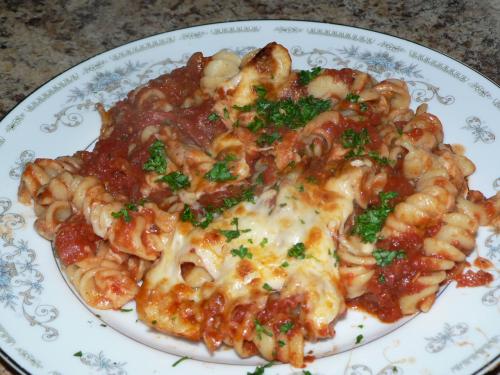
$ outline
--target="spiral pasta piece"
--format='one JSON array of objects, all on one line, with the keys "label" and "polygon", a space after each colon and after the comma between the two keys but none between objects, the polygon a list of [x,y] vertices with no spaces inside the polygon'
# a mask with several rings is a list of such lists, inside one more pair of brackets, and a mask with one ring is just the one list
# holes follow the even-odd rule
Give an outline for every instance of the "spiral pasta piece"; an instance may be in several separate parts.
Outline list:
[{"label": "spiral pasta piece", "polygon": [[114,253],[110,250],[109,246],[102,244],[96,255],[70,265],[66,269],[69,278],[84,301],[91,306],[100,309],[118,309],[134,298],[139,289],[137,283],[142,277],[144,272],[149,266],[145,261]]}]

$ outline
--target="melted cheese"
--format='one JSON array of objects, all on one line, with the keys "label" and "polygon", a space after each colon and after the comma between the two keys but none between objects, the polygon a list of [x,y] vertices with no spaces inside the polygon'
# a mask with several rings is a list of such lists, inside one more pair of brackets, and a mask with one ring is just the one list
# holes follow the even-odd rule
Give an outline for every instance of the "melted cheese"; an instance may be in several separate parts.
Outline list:
[{"label": "melted cheese", "polygon": [[[283,181],[278,191],[269,189],[256,199],[256,203],[244,202],[226,211],[206,229],[192,228],[190,224],[180,223],[160,260],[147,276],[149,286],[159,286],[165,292],[175,285],[184,283],[180,264],[188,258],[191,263],[194,255],[196,265],[205,269],[212,278],[214,287],[225,295],[228,300],[247,302],[252,301],[252,296],[262,292],[265,283],[285,297],[303,294],[307,295],[307,319],[314,329],[319,330],[334,320],[345,308],[342,294],[339,287],[339,267],[333,254],[336,249],[335,240],[347,217],[352,213],[356,182],[361,175],[358,171],[353,170],[328,182],[324,187],[308,184],[303,185],[293,180]],[[305,257],[301,259],[289,256],[289,250],[298,243],[305,244]],[[233,219],[238,218],[239,237],[229,240],[220,231],[236,229]],[[242,258],[233,254],[231,250],[246,247],[251,256]],[[198,303],[202,298],[200,288],[196,288],[194,298]]]}]

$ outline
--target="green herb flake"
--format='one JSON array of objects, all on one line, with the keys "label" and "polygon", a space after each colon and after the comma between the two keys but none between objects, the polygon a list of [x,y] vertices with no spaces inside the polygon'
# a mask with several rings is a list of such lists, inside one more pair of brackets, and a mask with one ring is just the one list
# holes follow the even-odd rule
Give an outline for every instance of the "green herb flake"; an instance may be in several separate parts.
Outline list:
[{"label": "green herb flake", "polygon": [[318,184],[318,179],[316,177],[312,176],[308,176],[307,178],[306,176],[306,181],[311,184]]},{"label": "green herb flake", "polygon": [[378,152],[373,151],[369,151],[367,155],[378,163],[382,165],[394,165],[395,163],[395,161],[386,157],[382,157]]},{"label": "green herb flake", "polygon": [[333,257],[335,261],[335,266],[337,267],[339,265],[340,261],[340,257],[337,252],[337,250],[334,250],[332,254]]},{"label": "green herb flake", "polygon": [[272,145],[275,141],[281,141],[282,139],[281,135],[277,132],[274,132],[270,134],[266,133],[261,134],[257,140],[257,144],[261,147],[268,146]]},{"label": "green herb flake", "polygon": [[283,340],[279,340],[278,343],[278,344],[280,347],[284,347],[286,344]]},{"label": "green herb flake", "polygon": [[132,221],[132,217],[130,216],[129,212],[126,208],[122,208],[117,212],[112,212],[111,215],[114,218],[118,218],[116,219],[122,218],[126,223],[130,223]]},{"label": "green herb flake", "polygon": [[369,144],[370,140],[368,132],[366,128],[364,128],[359,132],[354,131],[356,130],[351,129],[347,129],[342,133],[341,138],[342,146],[347,149],[350,149],[346,156],[347,159],[356,157],[363,156],[364,150],[365,145]]},{"label": "green herb flake", "polygon": [[240,245],[239,248],[233,248],[231,251],[232,256],[236,257],[240,257],[242,259],[246,258],[251,259],[252,259],[253,255],[249,250],[248,248],[242,245]]},{"label": "green herb flake", "polygon": [[292,246],[288,251],[288,256],[291,257],[298,259],[305,259],[305,247],[304,243],[300,242]]},{"label": "green herb flake", "polygon": [[274,362],[270,362],[263,366],[257,366],[254,372],[247,372],[247,375],[263,375],[266,369],[270,367],[274,364]]},{"label": "green herb flake", "polygon": [[79,351],[75,353],[74,352],[73,356],[78,357],[82,357],[83,355],[82,351]]},{"label": "green herb flake", "polygon": [[363,324],[359,324],[358,327],[359,328],[361,329],[365,327],[364,326]]},{"label": "green herb flake", "polygon": [[395,259],[405,259],[407,256],[405,252],[401,250],[394,251],[390,251],[381,249],[377,249],[372,252],[372,254],[375,259],[378,266],[383,267],[390,265]]},{"label": "green herb flake", "polygon": [[151,325],[156,325],[157,324],[157,320],[153,320],[151,323],[153,324]]},{"label": "green herb flake", "polygon": [[165,150],[165,146],[163,142],[157,139],[148,149],[150,156],[149,158],[143,166],[144,171],[153,171],[159,174],[163,174],[166,173],[167,162],[166,157]]},{"label": "green herb flake", "polygon": [[265,283],[264,283],[262,287],[267,291],[272,292],[274,290],[267,282]]},{"label": "green herb flake", "polygon": [[299,192],[304,192],[305,190],[305,189],[303,185],[304,184],[301,184],[296,187]]},{"label": "green herb flake", "polygon": [[273,334],[256,319],[254,319],[255,329],[258,338],[261,339],[262,339],[262,334],[264,334],[270,337],[273,337]]},{"label": "green herb flake", "polygon": [[217,121],[220,117],[217,113],[213,112],[208,115],[208,120],[214,122],[212,121]]},{"label": "green herb flake", "polygon": [[362,334],[358,334],[360,335],[357,335],[356,339],[355,344],[359,344],[363,339],[363,335]]},{"label": "green herb flake", "polygon": [[255,179],[256,184],[263,185],[264,183],[263,176],[263,172],[262,172],[258,174],[256,180]]},{"label": "green herb flake", "polygon": [[352,103],[357,103],[359,101],[360,97],[359,95],[351,93],[348,93],[345,99],[346,100]]},{"label": "green herb flake", "polygon": [[303,370],[302,373],[302,375],[312,375],[312,373],[311,372],[307,370]]},{"label": "green herb flake", "polygon": [[190,207],[186,204],[185,203],[183,211],[181,212],[180,217],[181,221],[185,222],[189,222],[193,225],[199,227],[203,229],[207,228],[210,223],[212,222],[214,217],[212,212],[208,210],[207,211],[202,221],[198,221],[195,216]]},{"label": "green herb flake", "polygon": [[177,191],[186,188],[190,186],[190,182],[188,176],[184,175],[182,172],[176,171],[168,174],[158,179],[158,181],[159,181],[167,183],[172,191]]},{"label": "green herb flake", "polygon": [[267,91],[265,87],[263,86],[254,86],[254,89],[257,94],[258,97],[261,98],[265,98],[266,94],[267,96]]},{"label": "green herb flake", "polygon": [[204,175],[205,179],[214,182],[223,182],[237,179],[236,176],[232,175],[228,167],[226,159],[223,161],[219,161],[214,164],[211,170]]},{"label": "green herb flake", "polygon": [[190,207],[186,204],[185,203],[184,208],[180,216],[182,222],[191,222],[193,223],[195,221],[195,217]]},{"label": "green herb flake", "polygon": [[176,367],[178,365],[182,362],[191,358],[187,356],[184,356],[178,360],[171,365],[172,367]]},{"label": "green herb flake", "polygon": [[368,110],[368,106],[365,102],[361,102],[360,105],[360,111],[362,112],[366,112]]},{"label": "green herb flake", "polygon": [[268,243],[268,238],[266,237],[264,238],[263,238],[259,244],[260,247],[265,247]]},{"label": "green herb flake", "polygon": [[301,224],[305,224],[305,221],[301,218],[299,218],[299,220]]},{"label": "green herb flake", "polygon": [[255,133],[257,132],[265,126],[263,125],[265,125],[263,120],[257,117],[256,117],[249,123],[248,123],[247,127],[251,132]]},{"label": "green herb flake", "polygon": [[226,242],[230,242],[234,239],[238,238],[240,235],[240,231],[238,230],[219,230],[219,231],[222,235],[226,237]]},{"label": "green herb flake", "polygon": [[284,261],[280,266],[280,267],[285,268],[289,267],[289,263],[286,261]]},{"label": "green herb flake", "polygon": [[299,84],[304,86],[308,84],[313,80],[320,75],[322,71],[321,67],[315,67],[308,71],[306,70],[302,70],[298,72],[299,80]]},{"label": "green herb flake", "polygon": [[225,106],[223,110],[223,115],[225,119],[229,119],[230,115],[229,117],[229,112],[227,108]]},{"label": "green herb flake", "polygon": [[125,308],[121,308],[120,311],[123,312],[131,312],[134,310],[131,308],[127,309]]},{"label": "green herb flake", "polygon": [[379,195],[381,205],[369,208],[355,218],[355,223],[353,227],[352,234],[356,234],[360,236],[363,242],[368,243],[374,243],[377,239],[377,235],[382,228],[385,221],[394,208],[389,205],[389,201],[399,195],[395,192],[381,192]]},{"label": "green herb flake", "polygon": [[293,322],[289,322],[282,324],[280,327],[280,332],[283,333],[287,333],[292,329],[294,325]]},{"label": "green herb flake", "polygon": [[384,274],[380,274],[378,278],[378,282],[381,284],[385,284],[386,283],[386,279]]}]

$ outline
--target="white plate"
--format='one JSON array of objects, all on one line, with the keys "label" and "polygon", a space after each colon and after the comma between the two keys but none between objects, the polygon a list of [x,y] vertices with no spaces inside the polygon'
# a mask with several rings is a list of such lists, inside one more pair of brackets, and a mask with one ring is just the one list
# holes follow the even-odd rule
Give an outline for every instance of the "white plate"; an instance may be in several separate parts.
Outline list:
[{"label": "white plate", "polygon": [[[477,164],[477,171],[470,180],[470,186],[490,196],[500,189],[500,147],[494,135],[499,135],[500,90],[495,84],[458,62],[419,45],[390,36],[352,27],[298,21],[245,21],[195,27],[158,35],[131,43],[94,57],[63,73],[37,90],[6,116],[0,124],[0,179],[2,183],[0,207],[0,342],[3,356],[22,372],[46,374],[79,374],[96,373],[109,375],[140,374],[245,374],[264,362],[258,357],[242,360],[230,350],[221,350],[211,356],[202,344],[195,344],[153,332],[137,321],[135,312],[93,312],[82,303],[67,285],[52,254],[50,244],[34,232],[32,209],[17,203],[16,191],[24,164],[38,157],[54,157],[72,153],[89,145],[97,137],[100,124],[94,104],[101,101],[108,107],[136,86],[185,63],[189,55],[199,50],[208,56],[223,48],[230,48],[241,54],[272,41],[284,44],[291,52],[295,68],[309,68],[313,66],[349,67],[367,71],[380,80],[391,76],[408,81],[413,100],[412,107],[427,101],[430,110],[444,122],[446,143],[465,145],[467,155]],[[495,280],[489,287],[457,289],[453,284],[445,289],[429,312],[390,326],[352,310],[336,327],[337,337],[308,347],[318,357],[307,369],[314,374],[469,374],[491,368],[500,352],[500,286],[496,271]],[[500,265],[500,235],[483,228],[480,232],[477,251],[471,256],[481,255]],[[266,369],[266,374],[299,374],[303,372],[282,364]],[[180,355],[194,358],[172,367]],[[362,345],[353,345],[358,334],[365,336]]]}]

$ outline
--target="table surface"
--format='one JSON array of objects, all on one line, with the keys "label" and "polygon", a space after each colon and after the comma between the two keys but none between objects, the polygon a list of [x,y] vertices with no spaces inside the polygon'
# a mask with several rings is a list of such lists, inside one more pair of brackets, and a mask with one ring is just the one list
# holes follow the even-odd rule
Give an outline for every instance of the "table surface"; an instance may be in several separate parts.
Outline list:
[{"label": "table surface", "polygon": [[[338,23],[371,29],[411,40],[435,49],[465,63],[500,84],[500,0],[456,0],[452,1],[432,0],[385,1],[371,0],[325,1],[212,1],[208,0],[140,1],[63,0],[33,1],[0,0],[0,120],[12,108],[43,83],[72,66],[96,54],[131,41],[157,33],[195,25],[233,20],[258,19],[294,19]],[[6,364],[0,361],[0,375],[13,374]]]}]

